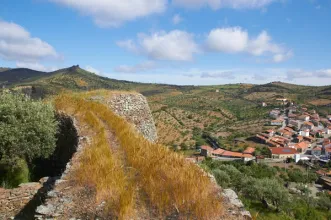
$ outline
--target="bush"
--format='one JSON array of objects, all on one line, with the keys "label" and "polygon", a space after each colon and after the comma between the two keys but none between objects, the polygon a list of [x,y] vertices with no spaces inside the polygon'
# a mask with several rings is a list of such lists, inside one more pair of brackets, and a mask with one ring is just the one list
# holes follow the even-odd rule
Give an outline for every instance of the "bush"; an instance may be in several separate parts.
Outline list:
[{"label": "bush", "polygon": [[229,186],[231,179],[230,177],[226,172],[219,169],[215,169],[217,170],[213,170],[213,174],[217,182],[221,187],[226,188]]},{"label": "bush", "polygon": [[[29,165],[34,158],[46,158],[52,154],[56,146],[56,141],[57,123],[55,119],[55,113],[53,108],[50,104],[46,104],[40,101],[33,101],[28,97],[24,95],[5,92],[0,94],[0,153],[1,173],[10,173],[9,177],[15,179],[12,174],[25,176],[24,178],[17,177],[22,181],[26,181],[26,170],[24,167],[22,160],[25,160]],[[13,180],[15,186],[20,181]],[[15,168],[24,172],[20,174]],[[2,181],[12,181],[7,179]]]},{"label": "bush", "polygon": [[17,186],[22,183],[24,183],[29,181],[29,171],[28,166],[25,160],[21,159],[19,159],[14,166],[9,167],[7,164],[1,164],[2,161],[0,161],[0,169],[3,175],[1,176],[0,177],[0,182],[3,188],[12,188]]}]

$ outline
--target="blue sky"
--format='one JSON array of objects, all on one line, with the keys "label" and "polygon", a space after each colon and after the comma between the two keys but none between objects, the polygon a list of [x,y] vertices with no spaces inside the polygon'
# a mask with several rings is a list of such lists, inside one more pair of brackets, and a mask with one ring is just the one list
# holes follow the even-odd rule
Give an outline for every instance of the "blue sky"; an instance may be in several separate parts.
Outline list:
[{"label": "blue sky", "polygon": [[274,81],[283,81],[300,84],[319,85],[331,84],[331,24],[331,0],[153,0],[79,0],[1,0],[0,7],[0,66],[9,67],[25,67],[45,71],[49,71],[78,64],[82,67],[98,74],[118,79],[146,82],[201,85],[235,83],[254,83],[258,84]]}]

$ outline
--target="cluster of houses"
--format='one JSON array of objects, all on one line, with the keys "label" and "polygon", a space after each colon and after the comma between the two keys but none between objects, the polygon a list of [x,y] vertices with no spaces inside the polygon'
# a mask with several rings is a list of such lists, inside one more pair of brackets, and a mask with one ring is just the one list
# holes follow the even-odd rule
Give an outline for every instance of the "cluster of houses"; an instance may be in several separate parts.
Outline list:
[{"label": "cluster of houses", "polygon": [[273,119],[270,123],[271,125],[281,127],[276,130],[271,129],[255,135],[258,142],[268,145],[272,155],[272,158],[293,158],[298,154],[309,154],[317,156],[323,156],[331,157],[331,146],[330,142],[331,132],[331,115],[324,118],[319,116],[319,114],[314,110],[308,111],[308,109],[303,107],[302,108],[292,105],[284,110],[276,109],[270,110],[269,116]]},{"label": "cluster of houses", "polygon": [[[331,115],[322,118],[315,110],[308,110],[307,108],[297,106],[285,99],[279,99],[283,103],[284,108],[282,109],[277,108],[270,111],[269,115],[272,119],[270,125],[279,127],[276,129],[270,129],[260,133],[256,134],[255,140],[262,144],[267,145],[271,153],[271,157],[275,159],[279,159],[294,158],[292,159],[302,158],[306,156],[331,159]],[[239,158],[247,161],[255,159],[254,154],[255,148],[250,147],[242,152],[234,152],[219,148],[215,149],[209,146],[201,146],[201,156],[217,158]],[[284,106],[289,102],[289,107]]]},{"label": "cluster of houses", "polygon": [[221,148],[215,149],[209,146],[201,146],[201,150],[200,153],[202,156],[216,158],[221,158],[238,159],[242,159],[245,161],[249,161],[253,159],[254,159],[253,153],[255,152],[255,148],[250,148],[252,147],[247,148],[244,152],[235,152],[222,149]]}]

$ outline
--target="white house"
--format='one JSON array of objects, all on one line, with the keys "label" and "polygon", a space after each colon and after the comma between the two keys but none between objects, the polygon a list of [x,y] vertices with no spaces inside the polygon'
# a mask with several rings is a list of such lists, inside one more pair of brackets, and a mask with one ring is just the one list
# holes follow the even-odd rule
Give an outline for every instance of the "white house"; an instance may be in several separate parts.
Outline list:
[{"label": "white house", "polygon": [[308,129],[313,130],[315,126],[314,125],[312,122],[307,121],[306,120],[303,124],[304,127]]},{"label": "white house", "polygon": [[301,131],[300,130],[299,135],[300,135],[304,137],[309,137],[310,131],[309,129],[305,129]]},{"label": "white house", "polygon": [[291,120],[290,119],[289,124],[294,126],[298,129],[300,129],[302,125],[302,122],[297,120]]},{"label": "white house", "polygon": [[273,110],[269,113],[269,116],[275,119],[279,117],[280,113],[281,113],[280,110],[275,109]]},{"label": "white house", "polygon": [[309,121],[310,120],[310,116],[306,115],[300,115],[302,116],[298,116],[298,120]]},{"label": "white house", "polygon": [[328,126],[326,129],[326,134],[329,135],[331,134],[331,126]]}]

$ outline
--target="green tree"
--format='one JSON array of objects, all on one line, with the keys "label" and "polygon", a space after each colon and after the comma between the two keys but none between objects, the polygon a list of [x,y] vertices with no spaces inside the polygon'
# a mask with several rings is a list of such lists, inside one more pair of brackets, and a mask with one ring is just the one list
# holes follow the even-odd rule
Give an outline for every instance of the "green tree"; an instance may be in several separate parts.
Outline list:
[{"label": "green tree", "polygon": [[56,146],[56,136],[58,124],[55,118],[55,113],[52,105],[44,103],[41,101],[34,101],[25,95],[6,92],[0,93],[0,158],[2,170],[16,172],[15,168],[23,166],[20,161],[24,160],[29,164],[34,158],[47,158],[54,150]]},{"label": "green tree", "polygon": [[218,184],[219,185],[224,188],[229,187],[231,179],[230,177],[226,172],[219,169],[216,169],[212,171],[215,178]]}]

